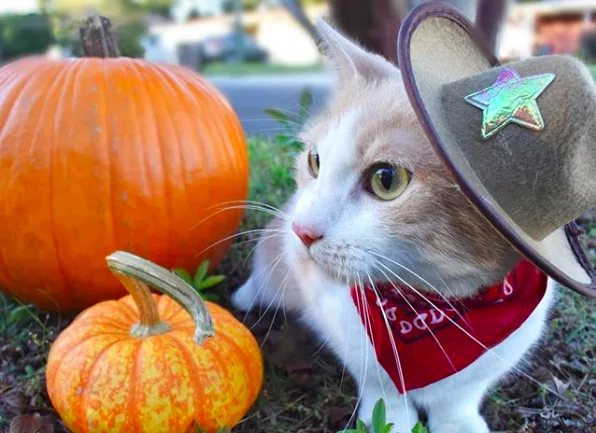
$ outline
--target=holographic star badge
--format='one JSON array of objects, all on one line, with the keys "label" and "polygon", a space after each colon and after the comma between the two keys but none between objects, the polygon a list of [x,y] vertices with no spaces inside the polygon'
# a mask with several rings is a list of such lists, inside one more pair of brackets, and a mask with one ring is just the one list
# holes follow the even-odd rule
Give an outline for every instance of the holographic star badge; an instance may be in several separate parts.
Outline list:
[{"label": "holographic star badge", "polygon": [[491,86],[466,96],[465,101],[483,110],[483,119],[481,129],[482,139],[488,139],[511,122],[519,125],[537,131],[544,129],[544,121],[536,101],[539,96],[555,78],[554,74],[549,73],[523,78],[512,68],[506,68],[499,75],[495,83]]}]

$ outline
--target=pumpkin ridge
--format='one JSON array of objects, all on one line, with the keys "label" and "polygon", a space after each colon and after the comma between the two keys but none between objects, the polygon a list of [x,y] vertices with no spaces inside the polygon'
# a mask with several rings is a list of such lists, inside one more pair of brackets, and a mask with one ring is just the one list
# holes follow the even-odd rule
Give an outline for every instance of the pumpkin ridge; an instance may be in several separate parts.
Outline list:
[{"label": "pumpkin ridge", "polygon": [[[130,99],[131,107],[129,114],[135,127],[135,137],[143,143],[143,134],[148,133],[141,128],[138,120],[140,111],[137,102],[137,97],[149,99],[147,95],[139,95],[141,93],[135,93]],[[152,189],[150,172],[148,168],[150,165],[147,160],[147,156],[145,151],[141,151],[140,153],[142,157],[142,167],[139,171],[144,175],[138,177],[142,178],[144,189]],[[124,64],[126,71],[132,71],[134,78],[128,76],[128,81],[142,86],[145,94],[147,90],[142,76],[134,62],[128,62]],[[149,105],[152,116],[153,122],[150,122],[153,134],[158,141],[160,137],[157,125],[157,118],[153,106],[150,102]]]},{"label": "pumpkin ridge", "polygon": [[[165,314],[162,316],[164,321],[165,321],[173,328],[171,329],[178,328],[174,324],[177,322],[185,321],[189,318],[188,313],[185,309],[181,307],[175,303],[167,309],[169,314],[167,315]],[[176,302],[170,300],[172,299],[166,296],[164,304],[168,300]],[[174,308],[178,309],[172,313],[171,312]],[[192,320],[192,316],[190,319]]]},{"label": "pumpkin ridge", "polygon": [[[153,84],[153,75],[150,80],[142,79],[139,69],[140,64],[132,62],[128,63],[133,71],[134,71],[140,85],[144,90],[143,97],[148,101],[147,105],[154,121],[152,124],[154,128],[156,138],[156,145],[159,155],[160,164],[163,175],[162,180],[163,195],[165,203],[164,207],[167,211],[168,220],[167,239],[166,246],[162,252],[163,256],[168,257],[171,255],[172,237],[172,199],[170,189],[167,184],[168,172],[164,157],[164,151],[162,146],[163,138],[163,133],[160,121],[156,112],[154,105],[149,97],[150,93],[148,87],[149,82],[154,87],[158,87]],[[144,168],[145,172],[149,174],[148,164],[145,158],[145,154],[143,154]],[[141,137],[143,133],[140,128],[138,121],[134,121]],[[159,90],[161,106],[163,104],[163,96]],[[151,68],[150,62],[142,66]],[[169,119],[170,123],[172,122],[169,116],[163,116]],[[133,98],[133,106],[136,106]]]},{"label": "pumpkin ridge", "polygon": [[127,405],[128,411],[130,411],[134,433],[142,433],[142,425],[139,429],[139,413],[137,409],[136,392],[137,394],[137,380],[139,380],[139,368],[140,364],[139,359],[141,355],[142,350],[141,350],[144,339],[140,339],[135,350],[133,365],[131,371],[131,387],[128,404]]},{"label": "pumpkin ridge", "polygon": [[124,318],[128,320],[120,320],[110,317],[105,317],[94,315],[95,316],[85,317],[81,325],[87,326],[93,326],[102,325],[111,326],[115,328],[119,328],[126,329],[130,332],[130,328],[135,324],[134,320],[129,320],[128,315]]},{"label": "pumpkin ridge", "polygon": [[[194,360],[189,348],[173,333],[168,333],[167,336],[173,341],[175,346],[180,350],[188,366],[188,371],[191,378],[191,383],[195,385],[192,388],[195,395],[194,407],[197,408],[200,406],[200,402],[204,400],[205,394],[200,386],[195,386],[201,383],[198,373],[199,369]],[[196,408],[192,416],[191,423],[195,421]]]},{"label": "pumpkin ridge", "polygon": [[[250,341],[253,347],[246,350],[236,344],[236,340],[230,336],[221,332],[220,333],[226,337],[237,349],[241,353],[248,352],[253,359],[250,364],[254,363],[254,367],[258,369],[261,365],[260,371],[258,371],[262,382],[264,373],[262,365],[262,357],[260,347],[253,334],[246,328],[240,327],[237,332],[242,336],[242,338]],[[236,329],[239,322],[238,320],[231,312],[216,304],[218,310],[216,314],[212,313],[217,319],[219,323],[226,323],[226,325]],[[256,400],[261,390],[261,384],[255,387],[252,399]],[[252,380],[248,383],[254,383]],[[246,359],[246,357],[242,357],[242,359]]]},{"label": "pumpkin ridge", "polygon": [[[62,358],[66,358],[76,347],[82,344],[89,342],[87,341],[105,334],[101,334],[97,334],[89,335],[84,338],[80,340],[76,340],[75,342],[71,342],[69,346],[65,346],[68,348],[64,349],[63,348],[63,352],[61,355]],[[71,326],[76,325],[74,324],[65,329],[65,331],[70,330]],[[80,326],[77,322],[75,329],[76,329]]]},{"label": "pumpkin ridge", "polygon": [[82,384],[81,386],[82,390],[78,400],[79,404],[78,410],[76,412],[80,413],[80,418],[82,421],[82,425],[85,432],[89,432],[87,419],[86,412],[86,398],[93,370],[106,352],[111,348],[117,344],[122,342],[126,342],[129,340],[127,338],[123,338],[123,339],[110,343],[99,352],[91,364],[88,369],[87,374],[86,380],[81,379]]},{"label": "pumpkin ridge", "polygon": [[109,84],[106,68],[106,62],[101,62],[102,74],[103,80],[102,85],[97,86],[100,94],[99,99],[100,103],[98,104],[100,108],[99,117],[101,120],[101,130],[99,146],[96,146],[101,154],[102,149],[105,153],[104,157],[108,168],[105,171],[107,178],[105,182],[107,186],[106,191],[108,198],[105,202],[109,204],[109,208],[106,212],[110,217],[105,219],[108,224],[109,235],[105,236],[111,239],[112,250],[116,249],[117,242],[116,241],[114,208],[113,179],[113,172],[114,168],[111,159],[111,147],[107,142],[107,115],[111,112],[108,108],[109,102],[106,96],[106,88]]},{"label": "pumpkin ridge", "polygon": [[[72,305],[77,303],[76,291],[72,289],[68,276],[67,276],[60,256],[58,239],[56,233],[56,227],[54,205],[53,199],[54,195],[54,165],[55,145],[56,141],[53,134],[50,134],[48,150],[49,156],[48,160],[49,168],[49,183],[48,187],[49,193],[49,216],[51,237],[54,250],[54,256],[59,274],[63,282],[63,291],[70,300],[66,305]],[[47,92],[43,107],[44,111],[48,101],[53,99],[49,97],[50,93],[57,89],[60,103],[54,109],[58,114],[60,111],[60,107],[64,98],[65,86],[58,87],[59,84],[63,84],[65,78],[70,78],[72,71],[76,70],[80,74],[80,68],[76,68],[80,63],[75,61],[66,65],[56,76],[53,81],[52,88]],[[65,80],[69,87],[76,80]],[[59,118],[55,116],[53,128],[55,128]]]},{"label": "pumpkin ridge", "polygon": [[[12,76],[5,81],[9,82],[12,86],[11,91],[13,95],[10,106],[14,106],[15,101],[19,99],[23,93],[27,88],[32,87],[35,80],[31,79],[27,80],[23,77],[17,67]],[[5,258],[7,256],[4,251],[4,245],[0,244],[0,264],[2,267],[7,278],[15,284],[16,280],[9,270]],[[3,125],[0,129],[0,141],[4,138],[4,134],[6,129],[6,125],[11,125],[13,121],[13,117],[17,114],[17,110],[9,109],[6,118],[2,123]],[[26,287],[23,291],[25,295],[24,300],[27,301],[32,290]],[[42,72],[46,72],[52,67],[49,64]],[[13,160],[10,170],[11,172],[15,162]],[[18,78],[15,83],[11,83],[14,78]],[[29,78],[33,74],[28,74]],[[5,100],[9,98],[3,96]],[[0,111],[0,116],[2,115],[2,111]],[[13,293],[13,289],[9,291]]]},{"label": "pumpkin ridge", "polygon": [[[233,349],[232,351],[239,361],[239,363],[243,366],[244,374],[247,384],[252,385],[253,383],[248,366],[253,362],[248,363],[246,359],[247,357],[244,350],[239,346],[235,342],[231,337],[222,332],[219,332],[218,335],[220,339],[227,341],[228,345]],[[250,393],[248,400],[252,402],[258,395],[258,391],[260,391],[260,385],[257,391],[253,388]]]},{"label": "pumpkin ridge", "polygon": [[[211,102],[221,106],[227,106],[231,108],[231,105],[224,95],[215,95],[212,90],[213,86],[199,77],[190,75],[187,70],[183,68],[179,68],[178,72],[181,77],[175,77],[180,81],[184,82],[185,86],[190,89],[191,101],[199,101],[194,94],[195,92],[194,86],[199,82],[204,93],[204,97],[207,97]],[[242,126],[237,121],[230,129],[230,121],[233,120],[230,116],[222,115],[216,121],[219,128],[223,122],[225,131],[232,131],[237,133],[242,130]],[[231,162],[233,166],[229,168],[232,172],[241,168],[236,165],[237,161],[230,153],[232,151],[228,145],[216,147],[218,151],[225,153],[225,159]],[[246,137],[240,136],[236,138],[244,142]],[[245,147],[242,151],[246,152]]]},{"label": "pumpkin ridge", "polygon": [[[172,129],[176,136],[176,145],[178,153],[178,159],[180,164],[180,168],[182,173],[184,195],[188,204],[189,202],[189,196],[187,186],[187,181],[186,170],[183,169],[184,163],[181,146],[182,138],[176,122],[170,122]],[[174,98],[175,97],[178,101],[176,102],[180,103],[182,99],[184,99],[184,105],[186,105],[185,98],[177,98],[176,90],[181,91],[173,87],[164,76],[164,70],[158,66],[150,65],[152,68],[156,76],[160,78],[162,83],[164,83]],[[168,109],[168,101],[172,98],[169,98],[164,94],[161,86],[157,86],[158,89],[165,107]],[[189,111],[185,108],[185,116]],[[192,128],[193,132],[196,128]]]}]

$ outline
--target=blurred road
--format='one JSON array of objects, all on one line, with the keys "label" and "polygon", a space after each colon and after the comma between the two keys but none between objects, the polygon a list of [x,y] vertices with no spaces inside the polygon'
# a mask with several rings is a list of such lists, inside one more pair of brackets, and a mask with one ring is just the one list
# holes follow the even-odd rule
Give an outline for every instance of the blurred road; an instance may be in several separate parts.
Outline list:
[{"label": "blurred road", "polygon": [[332,81],[328,73],[322,72],[320,73],[306,73],[287,75],[253,76],[245,77],[209,77],[210,81],[223,92],[235,109],[241,121],[247,135],[261,135],[274,136],[283,132],[282,126],[263,112],[268,108],[275,108],[297,112],[299,107],[298,103],[302,90],[307,87],[312,90],[314,102],[311,111],[315,111],[323,105]]}]

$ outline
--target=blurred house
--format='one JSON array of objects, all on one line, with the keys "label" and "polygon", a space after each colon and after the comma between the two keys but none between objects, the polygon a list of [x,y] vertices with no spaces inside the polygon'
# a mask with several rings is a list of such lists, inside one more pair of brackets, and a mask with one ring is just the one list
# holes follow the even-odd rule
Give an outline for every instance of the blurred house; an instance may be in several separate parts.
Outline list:
[{"label": "blurred house", "polygon": [[23,14],[34,13],[39,12],[39,0],[0,0],[0,14]]},{"label": "blurred house", "polygon": [[[311,65],[319,62],[321,57],[316,45],[309,35],[291,15],[283,8],[266,8],[242,14],[242,24],[245,32],[251,36],[261,48],[267,51],[269,61],[276,64],[285,65]],[[185,22],[173,22],[151,23],[147,35],[142,42],[146,52],[145,57],[151,60],[190,65],[195,61],[181,58],[187,56],[194,57],[192,46],[196,47],[205,40],[230,35],[235,29],[235,17],[232,13],[207,17],[196,18]],[[306,13],[313,21],[328,13],[327,5],[306,7]]]},{"label": "blurred house", "polygon": [[518,59],[541,54],[574,54],[580,51],[582,36],[587,32],[596,30],[596,0],[556,0],[518,4],[512,7],[502,34],[499,52],[499,57],[506,59]]}]

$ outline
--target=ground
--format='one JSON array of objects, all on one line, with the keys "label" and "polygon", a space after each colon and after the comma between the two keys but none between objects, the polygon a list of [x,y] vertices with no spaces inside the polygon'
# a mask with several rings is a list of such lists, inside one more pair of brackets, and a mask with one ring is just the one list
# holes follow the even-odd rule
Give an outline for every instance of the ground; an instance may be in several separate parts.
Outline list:
[{"label": "ground", "polygon": [[[510,377],[489,395],[483,407],[483,411],[494,431],[537,433],[573,432],[581,433],[596,432],[596,311],[593,303],[566,290],[551,319],[548,334],[525,370],[532,379],[518,375]],[[267,315],[252,329],[263,348],[266,366],[265,383],[261,396],[245,420],[235,428],[234,432],[291,433],[334,433],[344,428],[353,412],[355,401],[354,384],[341,367],[319,344],[312,341],[308,333],[281,313]],[[43,418],[16,418],[39,426],[35,429],[17,430],[16,420],[11,431],[66,432],[48,401],[44,383],[45,362],[52,342],[72,318],[45,313],[0,296],[0,432],[7,431],[12,420],[19,415],[40,414]],[[251,198],[276,205],[282,204],[293,188],[290,171],[292,151],[272,142],[254,139],[250,141],[251,175]],[[252,243],[244,243],[251,236],[241,236],[218,271],[229,278],[216,289],[223,295],[221,303],[226,306],[229,293],[245,280],[250,264],[244,265],[244,259],[252,247]],[[265,214],[247,211],[242,230],[260,227],[268,220]],[[590,236],[588,240],[593,250],[596,237],[596,225],[590,216],[582,221]],[[249,327],[257,321],[258,315],[254,314],[245,319]]]}]

